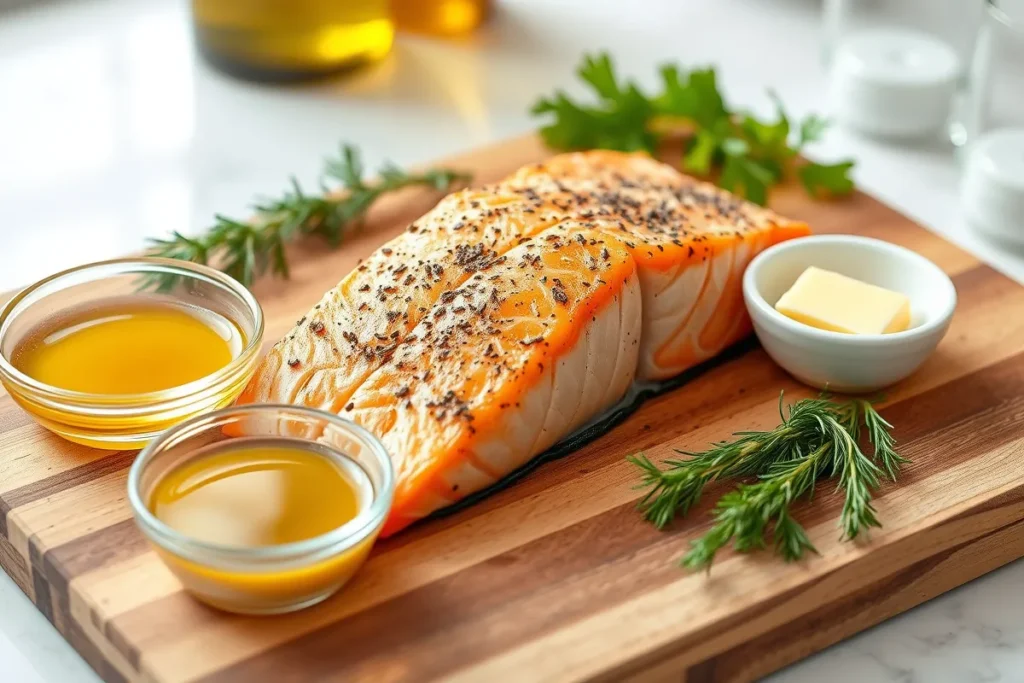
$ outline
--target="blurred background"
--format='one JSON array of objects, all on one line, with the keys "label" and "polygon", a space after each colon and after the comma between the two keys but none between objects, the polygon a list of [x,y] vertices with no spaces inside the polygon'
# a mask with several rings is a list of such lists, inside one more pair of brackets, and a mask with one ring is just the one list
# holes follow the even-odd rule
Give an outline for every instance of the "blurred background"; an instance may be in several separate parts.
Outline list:
[{"label": "blurred background", "polygon": [[[645,85],[655,80],[657,63],[714,64],[731,103],[771,111],[765,89],[772,86],[794,114],[828,110],[828,65],[847,32],[895,11],[891,23],[908,26],[954,44],[963,74],[984,10],[984,0],[686,0],[610,0],[233,0],[0,0],[0,203],[6,214],[0,229],[0,250],[15,256],[0,267],[0,289],[8,289],[70,265],[141,249],[144,237],[203,230],[215,212],[242,217],[255,194],[278,192],[292,173],[305,183],[315,182],[321,160],[345,140],[360,145],[371,168],[386,158],[403,165],[423,162],[536,128],[527,110],[538,97],[562,86],[574,94],[580,89],[573,71],[585,51],[610,50],[621,72]],[[955,194],[959,169],[949,158],[948,140],[897,144],[840,128],[810,152],[857,157],[860,184],[893,202],[897,191]],[[972,236],[951,223],[954,204],[921,204],[903,209],[966,240]],[[989,249],[997,263],[1006,250]]]}]

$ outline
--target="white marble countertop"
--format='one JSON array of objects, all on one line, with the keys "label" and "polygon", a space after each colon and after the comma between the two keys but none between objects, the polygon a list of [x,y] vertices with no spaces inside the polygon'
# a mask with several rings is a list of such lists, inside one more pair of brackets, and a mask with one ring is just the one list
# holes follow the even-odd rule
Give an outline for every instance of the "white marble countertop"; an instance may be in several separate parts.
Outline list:
[{"label": "white marble countertop", "polygon": [[[0,290],[15,287],[61,268],[140,249],[144,238],[171,230],[198,231],[215,212],[243,216],[254,193],[279,191],[289,173],[312,183],[322,159],[343,139],[359,143],[371,165],[388,158],[402,164],[420,162],[526,131],[534,126],[526,112],[535,97],[560,85],[574,90],[572,71],[584,50],[611,49],[624,72],[650,84],[658,61],[718,64],[730,101],[765,107],[764,88],[772,85],[797,115],[824,108],[824,75],[818,61],[820,5],[812,0],[640,0],[629,3],[576,0],[505,0],[495,21],[470,41],[448,42],[402,37],[390,58],[377,67],[315,86],[270,88],[228,80],[196,62],[190,43],[185,0],[77,0],[0,13],[0,255]],[[895,682],[1024,681],[1024,562],[1017,562],[772,676],[779,682]],[[957,202],[958,169],[949,150],[941,146],[896,147],[835,131],[815,152],[822,156],[855,156],[859,185],[1024,283],[1024,257],[980,240],[962,223]],[[4,574],[0,575],[0,680],[19,683],[96,681],[95,676]]]}]

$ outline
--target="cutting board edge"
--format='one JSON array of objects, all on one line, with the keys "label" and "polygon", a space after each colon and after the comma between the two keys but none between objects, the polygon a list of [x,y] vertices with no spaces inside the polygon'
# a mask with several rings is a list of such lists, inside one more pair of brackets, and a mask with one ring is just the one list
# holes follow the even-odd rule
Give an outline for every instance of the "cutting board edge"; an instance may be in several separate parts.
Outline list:
[{"label": "cutting board edge", "polygon": [[[876,577],[837,604],[832,603],[797,614],[783,622],[770,625],[751,640],[735,645],[725,643],[713,653],[696,663],[689,662],[690,656],[676,652],[693,645],[686,641],[653,651],[631,665],[607,672],[611,680],[663,680],[664,676],[684,674],[687,682],[708,683],[754,681],[840,642],[1024,557],[1024,479],[1023,475],[1013,487],[1002,494],[1008,505],[1016,505],[1018,509],[1009,522],[984,530],[967,540],[941,546],[934,552],[917,555],[907,562],[893,565],[895,570]],[[992,500],[981,499],[949,519],[939,521],[884,547],[887,555],[898,555],[909,546],[943,539],[953,524],[993,510]],[[815,583],[840,580],[845,574],[856,574],[863,564],[860,558],[818,577]],[[967,571],[947,572],[942,569],[963,554],[972,555]],[[768,609],[784,608],[808,588],[802,586],[771,604]],[[694,638],[703,642],[716,639],[715,630],[724,630],[716,624]],[[850,613],[836,620],[835,613],[849,607]],[[811,619],[794,630],[786,627]],[[744,666],[736,671],[735,662],[744,662]],[[831,623],[839,625],[831,628],[817,628]],[[974,552],[980,548],[988,552],[981,554]]]},{"label": "cutting board edge", "polygon": [[[766,674],[930,599],[1024,555],[1024,534],[1018,543],[1001,543],[1006,535],[1024,526],[1024,515],[1000,529],[973,537],[956,549],[968,551],[980,545],[993,546],[991,555],[970,564],[969,570],[954,574],[938,572],[926,590],[910,594],[902,593],[878,606],[858,612],[854,618],[843,620],[838,628],[815,631],[817,639],[811,648],[799,646],[809,640],[798,640],[799,634],[793,634],[791,642],[761,642],[770,656],[759,655],[752,644],[726,647],[696,664],[680,665],[678,656],[669,651],[660,651],[638,659],[631,665],[605,671],[602,678],[613,679],[617,675],[654,679],[672,673],[686,672],[687,681],[748,680]],[[54,572],[61,574],[61,568],[50,563],[45,552],[39,557],[40,567],[15,549],[7,538],[0,538],[0,565],[13,576],[11,569],[25,578],[14,581],[101,676],[108,681],[132,680],[145,675],[137,666],[124,674],[98,653],[105,647],[118,648],[102,631],[80,622],[66,607],[71,596],[49,581]],[[511,150],[514,156],[524,156],[524,148],[535,148],[538,143],[535,135],[529,134],[446,158],[445,163],[458,164],[482,156],[500,156],[501,150]],[[754,667],[739,672],[738,676],[723,677],[730,659],[753,659]],[[885,586],[892,576],[905,574],[908,569],[902,569],[874,582],[861,592],[866,596],[874,586]],[[948,520],[935,522],[922,530],[921,534],[940,535]],[[1017,499],[1024,498],[1024,479],[1011,490]],[[70,577],[61,575],[65,591],[74,592],[75,586]],[[987,497],[970,509],[976,512],[992,504]],[[928,563],[935,554],[916,559],[912,567]],[[847,597],[851,603],[858,603],[860,593]],[[852,571],[856,562],[835,571]],[[19,530],[31,539],[31,529]],[[896,543],[886,549],[891,552],[902,544]],[[25,567],[19,566],[17,559],[25,560]],[[943,559],[936,567],[944,567],[947,562]],[[933,235],[935,240],[943,241],[942,237]],[[103,643],[92,643],[100,638]]]}]

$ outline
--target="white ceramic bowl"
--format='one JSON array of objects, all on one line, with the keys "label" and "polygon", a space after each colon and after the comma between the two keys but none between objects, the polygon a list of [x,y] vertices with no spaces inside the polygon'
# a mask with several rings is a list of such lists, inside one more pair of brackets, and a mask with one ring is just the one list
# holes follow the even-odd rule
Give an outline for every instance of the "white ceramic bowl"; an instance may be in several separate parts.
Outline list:
[{"label": "white ceramic bowl", "polygon": [[[772,359],[799,380],[814,387],[848,393],[871,392],[899,381],[914,372],[934,350],[947,331],[956,303],[956,291],[949,277],[931,261],[905,248],[875,239],[845,235],[819,235],[783,242],[766,250],[754,258],[746,270],[743,282],[744,298],[760,342]],[[806,268],[812,265],[905,294],[911,301],[911,327],[904,332],[876,335],[856,335],[820,330],[788,318],[774,309],[774,305]]]}]

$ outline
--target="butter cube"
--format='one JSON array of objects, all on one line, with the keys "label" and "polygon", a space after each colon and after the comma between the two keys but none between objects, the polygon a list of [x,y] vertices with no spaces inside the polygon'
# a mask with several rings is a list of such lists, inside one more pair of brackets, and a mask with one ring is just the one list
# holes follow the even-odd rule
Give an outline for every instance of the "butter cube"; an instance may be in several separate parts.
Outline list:
[{"label": "butter cube", "polygon": [[910,323],[910,301],[905,295],[833,272],[811,266],[806,269],[775,305],[776,310],[793,319],[819,329],[852,334],[876,334],[891,333],[906,330]]}]

